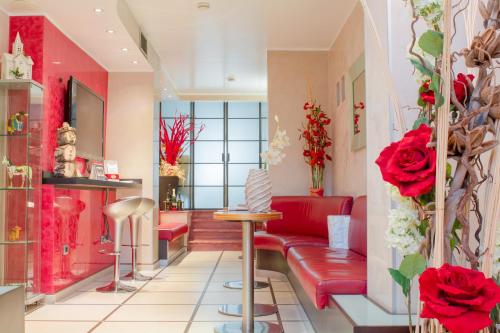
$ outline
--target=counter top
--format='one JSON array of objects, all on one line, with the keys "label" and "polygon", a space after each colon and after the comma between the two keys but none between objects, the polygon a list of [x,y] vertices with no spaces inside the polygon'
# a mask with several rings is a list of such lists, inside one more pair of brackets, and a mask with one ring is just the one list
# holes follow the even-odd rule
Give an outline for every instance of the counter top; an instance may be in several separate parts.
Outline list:
[{"label": "counter top", "polygon": [[138,188],[142,188],[142,179],[123,179],[119,181],[111,181],[95,180],[82,177],[74,177],[70,178],[58,177],[44,177],[42,183],[44,184],[53,185],[59,188],[76,189],[111,189]]}]

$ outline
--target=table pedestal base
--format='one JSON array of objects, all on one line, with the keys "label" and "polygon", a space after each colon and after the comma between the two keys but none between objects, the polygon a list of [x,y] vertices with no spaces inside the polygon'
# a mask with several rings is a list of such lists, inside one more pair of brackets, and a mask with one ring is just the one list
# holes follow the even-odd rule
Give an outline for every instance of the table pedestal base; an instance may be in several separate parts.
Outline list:
[{"label": "table pedestal base", "polygon": [[[262,316],[266,316],[274,314],[278,312],[277,306],[269,304],[254,304],[254,317]],[[225,305],[220,305],[218,311],[222,314],[231,316],[242,317],[242,304],[223,304]]]},{"label": "table pedestal base", "polygon": [[214,332],[217,333],[259,333],[284,333],[280,325],[272,323],[259,321],[254,321],[254,329],[250,331],[248,330],[243,330],[242,323],[240,322],[231,322],[222,324],[215,327]]},{"label": "table pedestal base", "polygon": [[[227,281],[223,283],[223,285],[225,288],[232,289],[242,289],[242,282],[241,280],[239,281]],[[269,286],[268,282],[256,281],[254,283],[254,289],[261,289],[268,288]]]}]

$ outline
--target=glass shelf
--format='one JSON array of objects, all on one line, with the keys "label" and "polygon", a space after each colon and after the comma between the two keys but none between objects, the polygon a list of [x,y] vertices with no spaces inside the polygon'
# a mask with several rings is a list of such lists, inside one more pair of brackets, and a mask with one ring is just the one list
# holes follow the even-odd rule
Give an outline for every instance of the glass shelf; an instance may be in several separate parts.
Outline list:
[{"label": "glass shelf", "polygon": [[[9,177],[7,166],[0,163],[0,207],[4,207],[0,211],[0,261],[2,265],[0,272],[0,285],[25,285],[25,301],[28,305],[41,299],[41,241],[41,216],[42,198],[41,191],[43,150],[42,145],[43,132],[47,129],[43,128],[43,89],[38,83],[28,80],[0,80],[0,162],[7,160],[12,167],[18,167]],[[20,130],[8,133],[8,127]],[[11,232],[20,232],[16,237],[12,236]],[[31,179],[27,177],[28,172],[26,168],[30,169]],[[20,114],[26,114],[24,118],[19,118]]]},{"label": "glass shelf", "polygon": [[20,245],[31,244],[36,243],[36,241],[30,240],[21,240],[17,241],[0,241],[0,245]]}]

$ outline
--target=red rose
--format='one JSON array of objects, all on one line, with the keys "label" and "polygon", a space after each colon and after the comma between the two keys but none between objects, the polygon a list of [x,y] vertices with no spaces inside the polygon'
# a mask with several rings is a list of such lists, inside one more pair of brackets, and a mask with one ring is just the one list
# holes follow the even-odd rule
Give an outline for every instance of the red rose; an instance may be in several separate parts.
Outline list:
[{"label": "red rose", "polygon": [[468,74],[470,75],[465,75],[461,73],[459,73],[456,80],[454,80],[454,86],[455,94],[459,102],[463,103],[467,96],[468,90],[468,89],[470,85],[468,80],[473,81],[474,79],[474,75]]},{"label": "red rose", "polygon": [[492,278],[486,279],[483,273],[458,266],[452,266],[445,264],[439,269],[433,268],[429,268],[419,277],[420,291],[420,300],[424,302],[424,306],[421,315],[422,318],[435,318],[448,330],[453,333],[472,333],[491,325],[490,312],[500,301],[500,289]]},{"label": "red rose", "polygon": [[426,103],[434,105],[435,103],[435,96],[434,91],[429,89],[430,83],[430,81],[426,81],[422,86],[420,96],[422,100]]},{"label": "red rose", "polygon": [[376,162],[379,166],[384,180],[399,188],[400,194],[404,196],[418,196],[430,192],[434,185],[435,181],[436,159],[436,153],[435,149],[426,147],[431,138],[432,129],[423,123],[418,129],[407,132],[401,141],[393,143],[382,151]]}]

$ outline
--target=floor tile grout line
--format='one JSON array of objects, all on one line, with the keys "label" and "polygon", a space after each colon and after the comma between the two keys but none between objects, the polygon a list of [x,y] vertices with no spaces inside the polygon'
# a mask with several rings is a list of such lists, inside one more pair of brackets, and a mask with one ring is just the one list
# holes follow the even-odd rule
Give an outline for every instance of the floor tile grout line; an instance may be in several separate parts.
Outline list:
[{"label": "floor tile grout line", "polygon": [[[147,280],[143,285],[139,287],[133,292],[131,294],[128,298],[124,299],[122,303],[120,303],[117,307],[101,320],[93,327],[87,332],[90,333],[94,331],[112,315],[119,309],[129,300],[144,288],[144,286],[145,286],[152,281],[162,272],[169,266],[167,265],[166,267],[162,268],[159,272],[154,275],[153,275],[151,280]],[[181,256],[178,258],[182,258],[185,256]],[[178,261],[176,259],[174,262]]]},{"label": "floor tile grout line", "polygon": [[204,289],[198,301],[188,322],[184,331],[184,333],[189,333],[189,331],[200,306],[204,296],[210,284],[212,278],[215,273],[224,253],[224,251],[223,250],[220,254],[218,259],[207,281]]},{"label": "floor tile grout line", "polygon": [[277,311],[276,310],[276,315],[278,322],[279,326],[280,325],[282,332],[284,332],[284,330],[282,322],[281,315],[279,311],[279,306],[278,308],[277,300],[275,296],[273,287],[271,281],[271,280],[268,276],[268,281],[269,287],[273,301]]}]

